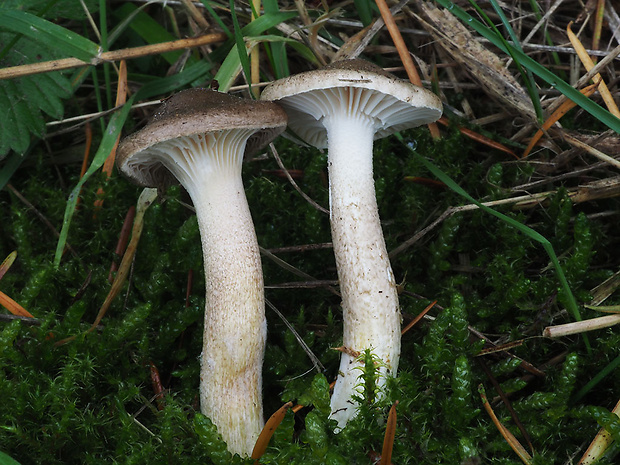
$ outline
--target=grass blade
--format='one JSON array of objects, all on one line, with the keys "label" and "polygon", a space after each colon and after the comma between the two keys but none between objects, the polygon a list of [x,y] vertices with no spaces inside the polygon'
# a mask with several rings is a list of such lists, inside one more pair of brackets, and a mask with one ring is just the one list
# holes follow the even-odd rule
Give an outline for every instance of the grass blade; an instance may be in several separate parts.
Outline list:
[{"label": "grass blade", "polygon": [[297,12],[273,12],[275,13],[264,14],[241,29],[242,34],[245,36],[256,36],[261,34],[268,29],[276,26],[281,23],[289,20],[299,15]]},{"label": "grass blade", "polygon": [[600,382],[608,375],[615,371],[620,365],[620,354],[602,370],[598,373],[585,385],[581,388],[578,392],[571,400],[571,404],[575,404],[577,402],[587,394]]},{"label": "grass blade", "polygon": [[76,33],[24,11],[11,10],[0,7],[0,28],[17,33],[29,38],[38,43],[45,44],[62,54],[71,56],[86,61],[97,55],[99,49],[98,45],[86,38]]},{"label": "grass blade", "polygon": [[[498,38],[506,45],[509,52],[516,65],[518,70],[522,77],[533,105],[539,123],[543,122],[543,114],[540,101],[531,70],[524,68],[515,55],[511,53],[511,49],[497,28],[486,14],[477,4],[474,0],[470,0],[470,3],[487,23],[490,28],[494,30]],[[490,0],[491,3],[512,41],[514,45],[519,51],[523,52],[518,39],[508,20],[496,0]]]},{"label": "grass blade", "polygon": [[[407,144],[399,133],[395,135],[414,155],[429,171],[453,191],[475,204],[481,209],[490,214],[505,222],[521,232],[531,239],[541,244],[548,255],[555,270],[566,300],[565,304],[576,320],[581,322],[582,318],[576,300],[571,290],[563,270],[551,243],[543,236],[539,233],[525,225],[515,220],[480,203],[465,191],[440,169],[415,151],[411,143]],[[583,335],[584,341],[589,351],[590,345],[587,336]]]},{"label": "grass blade", "polygon": [[449,0],[437,0],[437,3],[446,8],[454,15],[471,27],[477,32],[503,51],[516,57],[522,65],[529,69],[552,87],[555,88],[601,122],[616,132],[620,132],[620,119],[614,116],[609,112],[583,95],[578,91],[553,73],[522,52],[507,43],[503,42],[491,31],[486,26]]},{"label": "grass blade", "polygon": [[[290,75],[290,70],[288,64],[288,58],[286,48],[286,44],[282,43],[266,43],[265,48],[269,62],[274,72],[276,80]],[[277,0],[264,0],[263,4],[264,14],[270,14],[279,13],[279,6]]]},{"label": "grass blade", "polygon": [[58,268],[64,251],[72,218],[78,201],[80,191],[85,182],[103,165],[113,147],[116,143],[133,102],[135,98],[131,98],[121,109],[112,116],[101,141],[99,148],[89,168],[74,188],[70,194],[67,203],[62,227],[54,259],[54,266]]},{"label": "grass blade", "polygon": [[240,27],[235,9],[234,0],[230,0],[230,5],[231,17],[233,24],[235,43],[239,60],[249,87],[249,91],[250,95],[253,95],[251,85],[251,67],[246,46],[244,39],[244,34]]},{"label": "grass blade", "polygon": [[233,35],[230,30],[224,22],[215,11],[207,0],[201,0],[201,2],[207,11],[216,22],[218,25],[227,36],[232,39]]},{"label": "grass blade", "polygon": [[355,8],[364,27],[370,25],[373,19],[373,14],[371,2],[368,0],[354,0]]},{"label": "grass blade", "polygon": [[280,23],[297,16],[295,12],[279,12],[264,14],[241,29],[241,34],[243,41],[243,53],[239,53],[239,47],[231,49],[214,78],[219,83],[219,90],[223,92],[227,92],[243,66],[241,61],[244,57],[247,61],[247,72],[249,72],[249,61],[246,40],[251,37],[255,42],[248,45],[254,45],[259,39],[273,41],[278,40],[291,43],[294,47],[299,44],[296,41],[279,36],[260,36],[264,31],[271,28]]},{"label": "grass blade", "polygon": [[[232,49],[222,64],[214,79],[218,82],[219,90],[226,93],[230,88],[242,68],[241,56],[248,57],[247,53],[240,56],[236,49]],[[301,47],[307,49],[305,45],[301,44],[293,39],[272,35],[264,35],[255,37],[245,36],[246,43],[245,50],[250,50],[260,42],[281,43],[288,43],[296,48]]]},{"label": "grass blade", "polygon": [[[113,13],[119,18],[126,18],[131,16],[134,18],[128,26],[143,39],[147,44],[151,44],[174,41],[177,37],[172,34],[148,14],[130,3],[125,3]],[[171,65],[175,63],[184,51],[170,51],[160,55]]]}]

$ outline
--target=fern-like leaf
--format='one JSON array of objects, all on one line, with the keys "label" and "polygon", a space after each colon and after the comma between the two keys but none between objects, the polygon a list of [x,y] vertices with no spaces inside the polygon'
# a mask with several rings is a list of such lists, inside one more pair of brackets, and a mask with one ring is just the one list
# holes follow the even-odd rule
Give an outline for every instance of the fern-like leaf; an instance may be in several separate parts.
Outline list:
[{"label": "fern-like leaf", "polygon": [[[71,96],[74,90],[68,78],[60,72],[48,73],[0,81],[0,159],[4,158],[10,150],[22,155],[29,147],[32,135],[39,138],[45,135],[45,120],[44,113],[55,119],[63,117],[63,100]],[[35,11],[41,2],[30,1],[16,3],[7,1],[0,4],[0,67],[9,67],[73,56],[87,60],[98,52],[98,45],[82,36],[44,19],[44,15],[38,16],[24,10],[31,8]],[[60,10],[54,10],[46,13],[57,15]],[[67,1],[55,3],[65,4]],[[72,15],[77,15],[73,10]]]},{"label": "fern-like leaf", "polygon": [[[46,74],[27,76],[16,79],[0,81],[0,160],[11,150],[21,154],[25,152],[29,145],[31,136],[42,137],[45,133],[45,119],[42,113],[45,113],[51,117],[57,119],[62,117],[64,108],[62,100],[72,96],[73,90],[69,79],[59,72],[51,72]],[[0,63],[0,67],[12,66],[39,61],[47,58],[51,59],[50,54],[40,46],[25,38],[21,38],[11,49]],[[0,48],[4,47],[11,39],[12,34],[0,34]],[[33,55],[37,55],[38,60],[33,59]]]}]

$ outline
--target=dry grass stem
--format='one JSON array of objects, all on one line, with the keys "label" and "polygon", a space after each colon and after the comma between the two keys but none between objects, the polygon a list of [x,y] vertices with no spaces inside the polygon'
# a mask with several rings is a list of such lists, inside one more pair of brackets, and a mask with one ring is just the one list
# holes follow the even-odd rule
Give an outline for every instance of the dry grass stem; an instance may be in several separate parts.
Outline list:
[{"label": "dry grass stem", "polygon": [[[395,21],[392,13],[384,0],[375,0],[387,29],[396,48],[406,71],[409,80],[415,85],[422,86],[422,82],[415,66],[411,55],[405,43],[401,33]],[[438,127],[436,123],[431,123],[427,125],[433,138],[438,139],[440,135]]]},{"label": "dry grass stem", "polygon": [[600,160],[620,170],[620,161],[583,142],[567,133],[563,134],[563,138],[571,144],[584,150],[588,153],[594,156]]},{"label": "dry grass stem", "polygon": [[213,33],[194,38],[185,39],[144,46],[101,53],[88,62],[74,58],[67,58],[32,64],[18,66],[0,69],[0,79],[12,79],[25,76],[68,69],[84,66],[95,66],[104,63],[137,58],[152,55],[162,54],[167,52],[196,47],[204,45],[223,41],[227,39],[226,33]]},{"label": "dry grass stem", "polygon": [[567,336],[609,327],[620,323],[620,315],[614,314],[571,323],[546,327],[543,332],[543,337],[554,338]]},{"label": "dry grass stem", "polygon": [[[571,28],[572,22],[567,25],[567,33],[572,45],[575,49],[580,60],[588,72],[591,71],[595,65],[576,35],[572,32]],[[615,116],[620,118],[620,112],[607,86],[599,72],[594,77],[594,82],[598,84],[598,88],[605,103],[609,111]]]},{"label": "dry grass stem", "polygon": [[301,189],[292,177],[289,172],[284,165],[274,145],[270,143],[270,150],[279,167],[284,173],[286,177],[289,182],[298,193],[311,205],[316,209],[322,213],[329,214],[329,210],[321,206],[316,202],[312,199],[304,192]]},{"label": "dry grass stem", "polygon": [[592,295],[592,299],[590,302],[590,306],[597,306],[604,302],[609,296],[613,294],[618,287],[620,287],[620,271],[618,271],[611,276],[591,290],[590,293]]},{"label": "dry grass stem", "polygon": [[[568,195],[572,202],[579,203],[600,199],[620,196],[620,176],[615,178],[603,179],[569,190]],[[436,219],[430,224],[405,241],[389,253],[390,258],[392,259],[412,246],[447,218],[457,213],[468,211],[476,210],[480,207],[474,203],[461,206],[448,208]],[[507,205],[513,205],[513,210],[522,210],[531,209],[542,205],[553,196],[557,194],[557,190],[545,192],[525,195],[480,203],[485,206],[492,207]]]}]

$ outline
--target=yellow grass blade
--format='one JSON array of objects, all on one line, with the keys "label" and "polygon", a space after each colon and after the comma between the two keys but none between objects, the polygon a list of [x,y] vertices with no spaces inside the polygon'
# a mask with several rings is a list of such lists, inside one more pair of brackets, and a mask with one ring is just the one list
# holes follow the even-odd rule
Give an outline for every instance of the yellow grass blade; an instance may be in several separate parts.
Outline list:
[{"label": "yellow grass blade", "polygon": [[[589,71],[595,66],[594,63],[588,54],[585,48],[577,37],[571,30],[572,21],[567,26],[567,33],[570,41],[584,67]],[[620,118],[620,111],[600,73],[595,75],[593,82],[599,84],[599,90],[605,104],[610,112],[616,117]]]},{"label": "yellow grass blade", "polygon": [[[542,138],[543,134],[569,111],[577,105],[576,103],[571,100],[565,100],[560,106],[543,124],[542,128],[538,130],[534,136],[530,141],[522,156],[523,158],[527,157],[538,141]],[[591,96],[596,90],[599,84],[593,84],[579,91],[587,97]]]}]

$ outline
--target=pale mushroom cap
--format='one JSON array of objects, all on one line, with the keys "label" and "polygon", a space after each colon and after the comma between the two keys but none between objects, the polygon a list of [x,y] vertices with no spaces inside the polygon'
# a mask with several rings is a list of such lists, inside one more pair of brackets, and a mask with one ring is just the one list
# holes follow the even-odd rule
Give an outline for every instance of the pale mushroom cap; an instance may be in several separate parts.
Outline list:
[{"label": "pale mushroom cap", "polygon": [[149,149],[159,143],[185,136],[191,136],[235,129],[252,129],[256,132],[247,140],[246,155],[260,150],[286,129],[287,116],[284,110],[276,104],[240,98],[208,89],[195,88],[178,92],[163,102],[146,126],[122,140],[118,148],[116,163],[120,171],[139,185],[163,188],[176,181],[161,162],[150,158]]},{"label": "pale mushroom cap", "polygon": [[264,89],[260,99],[275,101],[284,107],[289,115],[289,126],[293,132],[309,144],[321,148],[327,148],[327,132],[321,120],[332,112],[362,113],[375,119],[375,140],[396,132],[436,121],[442,114],[442,104],[439,98],[430,91],[400,79],[373,64],[363,60],[356,59],[335,62],[323,68],[295,75],[275,81]]}]

